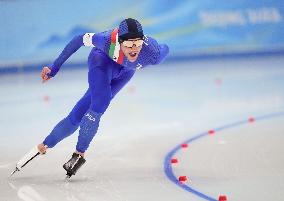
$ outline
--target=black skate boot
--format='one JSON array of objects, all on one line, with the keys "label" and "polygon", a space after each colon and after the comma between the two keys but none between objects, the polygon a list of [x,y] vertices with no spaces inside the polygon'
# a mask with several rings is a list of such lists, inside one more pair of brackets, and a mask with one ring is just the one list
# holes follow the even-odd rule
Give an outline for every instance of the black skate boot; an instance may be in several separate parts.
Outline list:
[{"label": "black skate boot", "polygon": [[69,178],[73,175],[75,175],[78,170],[86,161],[80,154],[74,153],[73,152],[72,158],[67,162],[63,165],[63,168],[68,172],[66,173],[67,177],[65,178]]}]

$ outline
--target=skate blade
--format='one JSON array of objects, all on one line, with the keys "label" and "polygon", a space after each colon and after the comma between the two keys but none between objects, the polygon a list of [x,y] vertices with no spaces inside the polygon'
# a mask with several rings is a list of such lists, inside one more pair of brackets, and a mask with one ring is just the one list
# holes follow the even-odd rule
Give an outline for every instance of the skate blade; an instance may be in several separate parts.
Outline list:
[{"label": "skate blade", "polygon": [[70,181],[71,177],[72,176],[67,175],[65,178],[66,183],[67,182]]},{"label": "skate blade", "polygon": [[32,160],[39,155],[41,154],[38,152],[37,153],[25,162],[21,167],[22,168],[25,166]]},{"label": "skate blade", "polygon": [[9,178],[10,177],[11,177],[18,171],[20,170],[17,168],[10,174]]},{"label": "skate blade", "polygon": [[72,174],[67,172],[66,175],[65,180],[68,181],[69,181],[72,175]]}]

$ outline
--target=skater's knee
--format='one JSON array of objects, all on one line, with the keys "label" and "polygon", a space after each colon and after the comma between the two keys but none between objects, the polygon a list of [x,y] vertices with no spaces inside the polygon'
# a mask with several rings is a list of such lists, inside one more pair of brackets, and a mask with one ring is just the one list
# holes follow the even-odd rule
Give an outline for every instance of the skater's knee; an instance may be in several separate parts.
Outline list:
[{"label": "skater's knee", "polygon": [[79,126],[80,120],[77,120],[76,117],[73,117],[68,115],[68,116],[61,121],[63,125],[63,128],[62,129],[66,131],[68,134],[72,134],[73,133],[77,130]]},{"label": "skater's knee", "polygon": [[102,113],[99,113],[89,109],[84,116],[80,124],[80,128],[79,133],[78,140],[76,148],[77,151],[83,153],[88,149],[89,145],[96,133],[98,129],[101,116],[102,116]]},{"label": "skater's knee", "polygon": [[93,110],[90,108],[85,114],[80,124],[80,130],[85,129],[89,131],[90,130],[92,131],[97,129],[98,125],[99,125],[100,119],[102,115],[102,113],[97,112]]},{"label": "skater's knee", "polygon": [[74,127],[79,126],[80,121],[81,123],[82,116],[80,117],[75,115],[71,113],[65,118],[70,122],[70,124],[74,126]]}]

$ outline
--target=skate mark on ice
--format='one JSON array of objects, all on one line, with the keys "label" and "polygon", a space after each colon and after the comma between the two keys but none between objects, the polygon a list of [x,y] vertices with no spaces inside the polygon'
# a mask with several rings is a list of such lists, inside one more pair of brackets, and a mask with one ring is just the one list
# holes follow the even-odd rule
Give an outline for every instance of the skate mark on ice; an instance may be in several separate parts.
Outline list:
[{"label": "skate mark on ice", "polygon": [[16,191],[17,193],[18,198],[22,200],[23,201],[47,201],[47,199],[46,199],[32,187],[28,185],[24,185],[18,188],[10,182],[8,182],[8,183],[11,188],[12,189]]},{"label": "skate mark on ice", "polygon": [[8,163],[6,164],[0,164],[0,169],[7,169],[11,167],[12,165],[12,163]]}]

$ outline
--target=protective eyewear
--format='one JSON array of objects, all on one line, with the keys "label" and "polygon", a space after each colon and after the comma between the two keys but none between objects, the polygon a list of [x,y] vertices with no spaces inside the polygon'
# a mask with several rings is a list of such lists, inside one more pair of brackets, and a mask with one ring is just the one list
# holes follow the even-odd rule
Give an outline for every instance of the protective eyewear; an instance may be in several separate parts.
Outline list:
[{"label": "protective eyewear", "polygon": [[139,39],[137,40],[126,40],[122,42],[123,45],[128,48],[132,48],[134,44],[137,48],[138,47],[142,46],[143,42],[143,39]]}]

